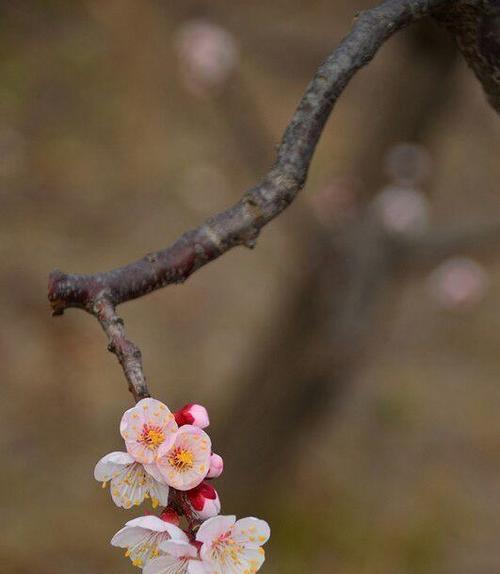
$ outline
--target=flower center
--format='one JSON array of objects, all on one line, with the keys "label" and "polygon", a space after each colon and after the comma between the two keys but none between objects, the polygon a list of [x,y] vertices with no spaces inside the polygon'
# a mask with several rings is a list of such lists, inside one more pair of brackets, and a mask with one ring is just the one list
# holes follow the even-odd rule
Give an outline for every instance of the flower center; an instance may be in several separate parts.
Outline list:
[{"label": "flower center", "polygon": [[212,545],[212,557],[218,562],[223,565],[231,565],[238,566],[242,564],[241,560],[241,556],[243,552],[243,546],[235,542],[231,537],[230,533],[225,533],[215,540]]},{"label": "flower center", "polygon": [[125,556],[130,558],[134,566],[142,568],[148,560],[159,556],[160,552],[158,549],[159,543],[170,537],[164,533],[151,532],[147,534],[135,544],[129,546],[125,554]]},{"label": "flower center", "polygon": [[164,441],[165,437],[162,429],[158,426],[151,425],[145,424],[143,427],[139,442],[143,443],[148,449],[154,450],[158,448],[160,444]]},{"label": "flower center", "polygon": [[170,465],[181,471],[190,470],[193,466],[193,461],[194,459],[193,454],[191,451],[178,447],[171,453],[168,460],[169,460]]}]

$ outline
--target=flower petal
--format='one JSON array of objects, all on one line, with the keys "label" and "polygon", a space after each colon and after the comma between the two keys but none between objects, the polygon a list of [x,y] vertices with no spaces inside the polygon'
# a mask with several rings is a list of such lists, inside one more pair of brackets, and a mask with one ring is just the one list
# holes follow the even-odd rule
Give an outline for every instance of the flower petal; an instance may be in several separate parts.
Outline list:
[{"label": "flower petal", "polygon": [[123,548],[127,548],[136,544],[140,542],[144,538],[145,534],[144,529],[140,527],[134,527],[126,526],[115,534],[111,540],[111,545]]},{"label": "flower petal", "polygon": [[220,515],[209,519],[201,525],[196,535],[196,540],[200,541],[204,543],[209,543],[222,534],[229,531],[235,523],[236,519],[235,515],[224,516]]},{"label": "flower petal", "polygon": [[148,474],[149,474],[157,481],[163,484],[167,484],[166,483],[156,463],[151,463],[153,464],[143,464],[144,468]]},{"label": "flower petal", "polygon": [[134,463],[134,460],[128,453],[115,451],[108,454],[101,458],[96,465],[94,472],[95,479],[101,482],[106,482],[112,479],[114,475],[118,474],[122,471],[124,466]]},{"label": "flower petal", "polygon": [[174,556],[168,555],[153,559],[147,562],[143,570],[143,574],[185,574],[187,570],[187,561],[181,560]]},{"label": "flower petal", "polygon": [[187,574],[212,574],[213,570],[209,569],[209,565],[199,560],[190,560],[188,564]]},{"label": "flower petal", "polygon": [[165,553],[178,558],[186,557],[187,558],[196,558],[198,554],[197,548],[193,545],[186,541],[170,539],[163,542],[158,547]]},{"label": "flower petal", "polygon": [[[175,440],[171,448],[166,448],[166,445],[161,445],[158,451],[157,465],[165,481],[174,488],[184,491],[189,490],[199,485],[206,476],[208,472],[211,453],[211,442],[209,436],[201,429],[192,425],[185,425],[178,430]],[[181,463],[175,461],[180,454],[189,456],[190,459],[188,463]]]},{"label": "flower petal", "polygon": [[167,527],[168,523],[160,519],[159,517],[151,515],[144,516],[138,517],[126,522],[126,526],[136,526],[145,529],[157,532],[163,532],[168,530]]},{"label": "flower petal", "polygon": [[127,450],[134,458],[138,462],[145,464],[153,463],[157,455],[157,451],[162,442],[172,443],[178,427],[173,414],[169,411],[168,407],[156,399],[148,398],[138,402],[136,406],[126,411],[123,416],[120,425],[120,432],[125,441]]},{"label": "flower petal", "polygon": [[111,481],[111,495],[116,505],[127,509],[135,505],[137,506],[142,503],[148,491],[148,482],[152,479],[145,471],[143,467],[140,463],[134,462],[132,464],[122,467],[120,472],[113,477]]},{"label": "flower petal", "polygon": [[232,538],[238,543],[245,545],[260,546],[266,543],[270,536],[270,528],[267,522],[253,517],[249,517],[238,520],[235,524],[232,530]]},{"label": "flower petal", "polygon": [[260,548],[245,548],[240,558],[241,564],[240,568],[241,573],[248,571],[254,573],[260,569],[265,560],[265,554],[264,549],[259,547]]},{"label": "flower petal", "polygon": [[157,481],[150,476],[147,482],[147,487],[151,500],[153,508],[155,508],[158,506],[167,506],[169,498],[169,486],[161,483]]}]

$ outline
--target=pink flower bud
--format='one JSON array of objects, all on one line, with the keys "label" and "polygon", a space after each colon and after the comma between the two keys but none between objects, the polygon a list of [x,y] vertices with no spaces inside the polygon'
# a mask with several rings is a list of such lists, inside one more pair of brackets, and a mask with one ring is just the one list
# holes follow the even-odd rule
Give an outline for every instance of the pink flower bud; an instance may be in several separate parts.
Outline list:
[{"label": "pink flower bud", "polygon": [[206,482],[202,482],[200,485],[191,490],[186,492],[186,496],[189,503],[196,518],[203,520],[206,520],[218,515],[221,509],[220,501],[217,493],[213,487]]},{"label": "pink flower bud", "polygon": [[170,508],[166,508],[161,514],[160,516],[161,520],[176,525],[174,526],[179,526],[180,522],[180,518],[176,511]]},{"label": "pink flower bud", "polygon": [[207,476],[209,478],[216,478],[221,475],[223,471],[224,465],[222,457],[217,454],[212,453],[210,460],[210,465],[209,470]]},{"label": "pink flower bud", "polygon": [[203,406],[196,404],[188,404],[174,414],[178,426],[189,425],[196,426],[203,429],[209,426],[209,419],[207,410]]}]

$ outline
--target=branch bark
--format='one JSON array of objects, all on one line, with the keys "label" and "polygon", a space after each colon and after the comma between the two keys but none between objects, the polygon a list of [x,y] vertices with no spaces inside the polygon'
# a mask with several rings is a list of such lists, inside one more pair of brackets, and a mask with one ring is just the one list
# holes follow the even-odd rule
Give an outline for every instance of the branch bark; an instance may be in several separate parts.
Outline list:
[{"label": "branch bark", "polygon": [[[453,0],[387,0],[379,6],[361,13],[356,17],[352,30],[320,67],[307,89],[294,115],[283,136],[274,165],[260,184],[246,192],[235,205],[209,219],[199,227],[186,233],[170,246],[123,267],[93,275],[78,275],[54,271],[49,277],[49,298],[54,315],[61,315],[68,307],[82,308],[97,317],[110,342],[109,349],[117,355],[136,400],[149,395],[137,346],[126,339],[122,323],[115,312],[116,306],[173,283],[181,283],[197,270],[235,246],[242,245],[252,248],[262,228],[290,205],[304,185],[315,148],[330,114],[338,98],[354,74],[371,60],[386,40],[396,32],[424,16],[449,10],[458,3]],[[468,6],[483,7],[492,3],[482,0],[462,0]]]},{"label": "branch bark", "polygon": [[500,0],[483,0],[479,2],[463,0],[436,11],[435,16],[439,23],[443,24],[455,37],[457,44],[465,59],[481,83],[490,103],[495,110],[500,114]]}]

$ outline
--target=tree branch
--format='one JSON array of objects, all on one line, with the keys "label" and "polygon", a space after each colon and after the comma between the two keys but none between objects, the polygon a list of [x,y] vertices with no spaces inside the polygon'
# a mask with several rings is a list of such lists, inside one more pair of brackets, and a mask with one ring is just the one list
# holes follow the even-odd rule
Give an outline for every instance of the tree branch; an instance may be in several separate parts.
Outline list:
[{"label": "tree branch", "polygon": [[92,312],[100,323],[108,338],[108,350],[116,355],[121,365],[128,382],[130,392],[132,393],[136,402],[143,398],[150,397],[143,370],[141,352],[137,346],[126,338],[123,321],[116,313],[114,306],[104,297],[100,297],[94,302]]},{"label": "tree branch", "polygon": [[490,103],[495,110],[500,114],[500,0],[482,0],[478,2],[462,0],[435,12],[436,19],[447,28],[455,37],[457,44],[465,59],[481,83]]},{"label": "tree branch", "polygon": [[[198,269],[237,245],[254,246],[261,229],[289,205],[304,186],[312,156],[333,106],[353,75],[373,58],[377,51],[392,34],[424,16],[456,4],[456,0],[387,0],[379,6],[361,13],[357,16],[351,31],[320,67],[307,89],[282,139],[274,165],[260,184],[246,192],[241,200],[227,210],[216,215],[197,228],[186,233],[170,246],[123,267],[93,275],[76,275],[54,271],[49,277],[49,299],[55,316],[62,314],[66,308],[75,307],[84,309],[96,317],[106,333],[110,342],[109,349],[117,355],[136,399],[148,395],[139,352],[136,346],[125,338],[123,324],[115,313],[115,307],[124,302],[140,297],[169,284],[183,282]],[[483,4],[483,0],[463,0],[469,5]]]}]

